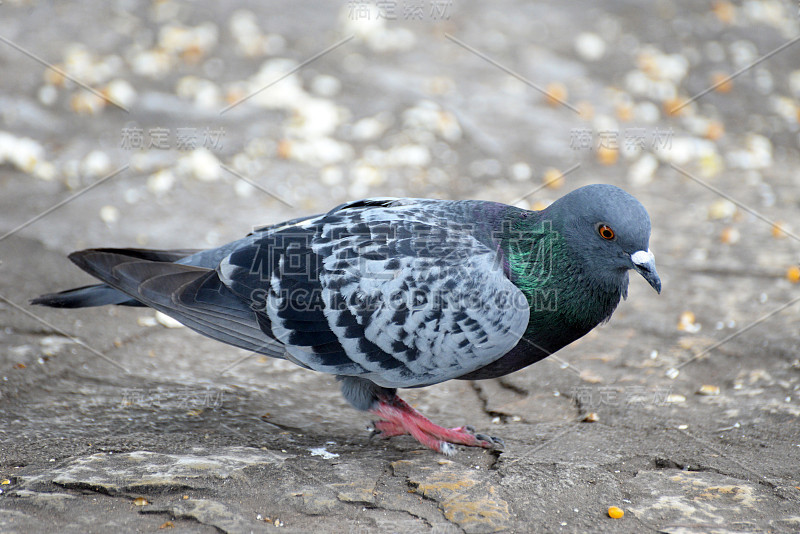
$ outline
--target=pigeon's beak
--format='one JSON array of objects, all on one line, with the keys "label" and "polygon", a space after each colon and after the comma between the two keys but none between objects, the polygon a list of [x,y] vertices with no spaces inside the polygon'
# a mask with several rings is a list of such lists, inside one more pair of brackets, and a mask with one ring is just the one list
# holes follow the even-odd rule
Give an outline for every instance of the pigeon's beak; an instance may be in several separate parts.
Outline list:
[{"label": "pigeon's beak", "polygon": [[654,255],[650,251],[639,250],[630,256],[635,268],[656,291],[660,294],[661,290],[661,281],[656,270]]}]

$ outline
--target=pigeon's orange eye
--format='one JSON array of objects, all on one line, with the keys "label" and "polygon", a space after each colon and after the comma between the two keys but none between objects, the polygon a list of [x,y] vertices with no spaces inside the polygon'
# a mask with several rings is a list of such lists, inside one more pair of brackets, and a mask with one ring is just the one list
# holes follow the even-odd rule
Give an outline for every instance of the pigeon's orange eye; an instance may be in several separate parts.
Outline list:
[{"label": "pigeon's orange eye", "polygon": [[598,231],[601,237],[607,240],[611,240],[614,239],[615,235],[614,231],[608,226],[603,224],[598,227]]}]

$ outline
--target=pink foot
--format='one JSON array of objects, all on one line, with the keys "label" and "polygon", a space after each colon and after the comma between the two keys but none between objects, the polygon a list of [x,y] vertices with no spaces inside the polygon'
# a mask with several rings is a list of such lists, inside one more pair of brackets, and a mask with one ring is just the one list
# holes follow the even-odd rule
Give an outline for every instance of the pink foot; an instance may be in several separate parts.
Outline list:
[{"label": "pink foot", "polygon": [[396,397],[381,399],[376,408],[369,411],[382,419],[373,423],[373,433],[385,438],[401,435],[409,434],[423,445],[436,451],[450,456],[455,453],[454,444],[491,449],[503,448],[503,441],[498,438],[475,433],[473,428],[466,426],[448,429],[435,424],[430,421],[400,398]]}]

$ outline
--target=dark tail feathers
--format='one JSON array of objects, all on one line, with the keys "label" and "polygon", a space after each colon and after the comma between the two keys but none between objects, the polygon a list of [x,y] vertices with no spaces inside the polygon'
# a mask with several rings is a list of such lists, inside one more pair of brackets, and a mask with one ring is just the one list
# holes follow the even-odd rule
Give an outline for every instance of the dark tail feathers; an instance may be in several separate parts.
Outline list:
[{"label": "dark tail feathers", "polygon": [[97,284],[66,290],[61,292],[42,295],[29,301],[31,304],[59,308],[76,308],[91,307],[114,304],[116,305],[137,306],[146,306],[115,289],[103,284]]},{"label": "dark tail feathers", "polygon": [[[144,307],[145,305],[123,293],[105,284],[96,284],[63,291],[57,293],[45,294],[31,300],[30,304],[59,308],[78,308],[111,305],[137,306]],[[137,249],[97,249],[106,252],[117,253],[128,257],[152,261],[167,262],[174,262],[199,251],[196,250],[159,250]],[[69,255],[73,262],[80,252]]]}]

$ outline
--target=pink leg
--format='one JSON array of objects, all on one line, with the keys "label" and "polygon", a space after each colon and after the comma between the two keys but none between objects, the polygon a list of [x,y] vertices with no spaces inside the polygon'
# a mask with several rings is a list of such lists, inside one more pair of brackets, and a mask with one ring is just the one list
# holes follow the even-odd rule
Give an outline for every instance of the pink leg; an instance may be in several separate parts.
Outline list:
[{"label": "pink leg", "polygon": [[385,437],[390,437],[408,433],[425,446],[439,452],[449,455],[456,453],[453,444],[486,448],[503,448],[503,440],[481,434],[475,434],[473,428],[464,426],[450,429],[442,427],[433,423],[397,396],[381,399],[376,407],[370,411],[382,419],[374,423],[375,432]]}]

